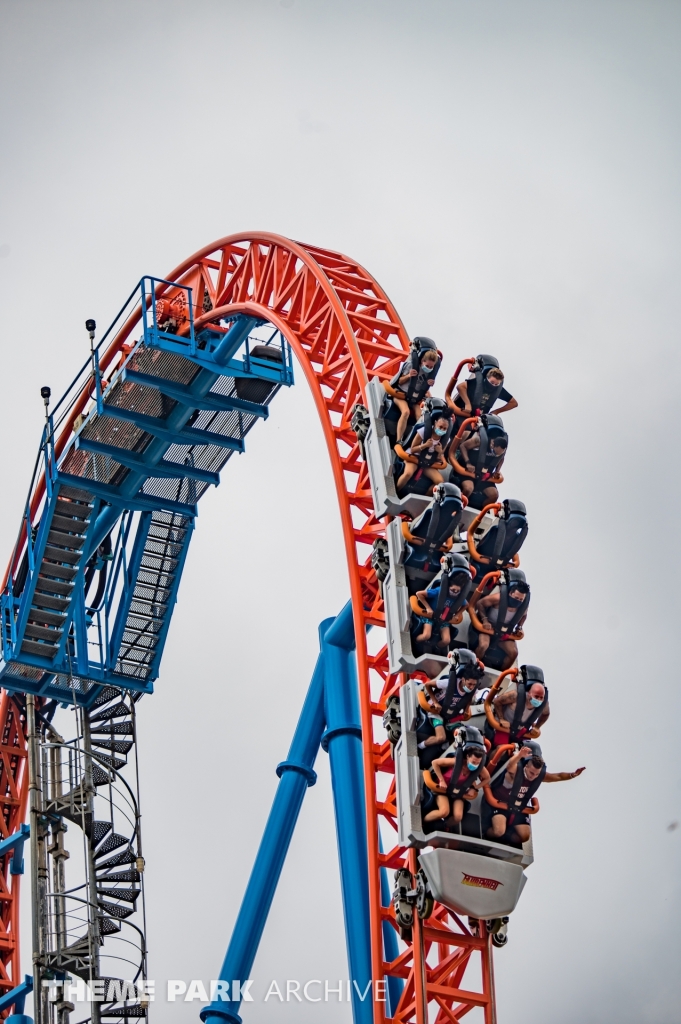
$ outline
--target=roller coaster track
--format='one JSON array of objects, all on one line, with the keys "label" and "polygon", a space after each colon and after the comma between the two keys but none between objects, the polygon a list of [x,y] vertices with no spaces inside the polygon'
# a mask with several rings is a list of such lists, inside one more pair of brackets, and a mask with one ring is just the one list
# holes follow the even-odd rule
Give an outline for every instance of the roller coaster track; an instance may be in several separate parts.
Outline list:
[{"label": "roller coaster track", "polygon": [[[387,295],[367,271],[343,255],[267,233],[248,233],[226,237],[198,252],[155,285],[155,300],[172,304],[189,287],[195,306],[194,333],[221,321],[238,322],[239,317],[272,324],[293,348],[312,393],[325,437],[339,503],[353,609],[361,715],[367,832],[372,969],[375,982],[390,976],[403,980],[402,994],[388,1019],[385,1002],[374,1002],[374,1022],[456,1022],[475,1006],[483,1009],[486,1024],[495,1024],[495,1013],[490,939],[481,921],[482,933],[472,933],[452,912],[436,904],[433,914],[424,922],[415,917],[412,940],[404,944],[396,959],[386,960],[383,941],[384,924],[397,928],[393,911],[381,901],[381,872],[406,866],[416,872],[415,852],[396,845],[382,853],[379,824],[397,833],[394,764],[380,724],[387,698],[399,690],[401,679],[389,673],[386,646],[371,655],[366,644],[368,627],[384,628],[383,604],[370,556],[374,540],[385,535],[387,521],[375,518],[368,472],[350,422],[356,403],[366,404],[366,387],[370,378],[391,379],[410,348],[408,334]],[[17,700],[4,690],[0,706],[3,815],[0,824],[4,836],[14,834],[23,818],[27,794],[24,727]],[[11,874],[12,856],[4,855],[0,899],[0,992],[17,984],[19,973],[17,914],[19,875]],[[97,385],[90,376],[82,385],[54,441],[52,459],[58,461],[73,440]],[[141,303],[98,357],[99,374],[112,374],[130,351],[131,339],[145,312]],[[32,491],[25,520],[4,584],[9,586],[31,541],[30,518],[36,516],[50,484],[44,473]],[[460,988],[465,971],[479,954],[482,989],[476,992]],[[141,482],[138,493],[129,495],[128,509],[150,509],[150,499]],[[192,505],[186,494],[183,503],[153,499],[175,516]],[[158,663],[130,683],[148,690]],[[18,689],[21,681],[4,677],[4,684]],[[73,486],[77,472],[72,461],[68,483]],[[189,330],[180,324],[176,329],[178,337]],[[156,437],[164,436],[156,418]],[[131,457],[128,468],[138,465]],[[108,495],[102,484],[98,493]]]}]

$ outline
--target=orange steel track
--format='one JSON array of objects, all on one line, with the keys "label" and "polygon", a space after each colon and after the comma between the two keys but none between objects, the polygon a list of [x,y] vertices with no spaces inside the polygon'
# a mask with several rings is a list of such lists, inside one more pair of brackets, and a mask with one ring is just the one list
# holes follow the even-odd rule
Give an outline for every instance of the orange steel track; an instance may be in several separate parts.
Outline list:
[{"label": "orange steel track", "polygon": [[[4,839],[18,831],[25,818],[28,795],[27,747],[26,738],[26,718],[18,703],[3,689],[0,699],[0,839]],[[20,973],[19,918],[20,874],[12,875],[10,869],[13,855],[11,851],[0,858],[0,995],[4,995],[22,981]]]},{"label": "orange steel track", "polygon": [[[356,262],[340,254],[267,233],[251,232],[226,237],[200,250],[168,275],[168,280],[192,287],[196,311],[211,307],[195,319],[195,327],[242,312],[271,322],[291,343],[312,392],[327,443],[340,508],[353,607],[362,723],[368,856],[372,971],[375,982],[391,975],[404,979],[404,991],[392,1018],[385,1017],[385,1002],[374,1002],[374,1024],[390,1020],[404,1024],[454,1024],[475,1007],[483,1008],[485,1024],[496,1024],[491,942],[481,921],[482,937],[472,934],[457,917],[438,904],[428,921],[415,923],[412,942],[390,964],[384,960],[382,924],[386,920],[396,927],[393,909],[380,906],[380,871],[408,864],[415,871],[416,853],[394,845],[386,854],[379,853],[379,820],[388,824],[383,830],[384,845],[390,831],[397,836],[394,767],[381,722],[387,696],[399,689],[401,678],[389,675],[386,647],[371,655],[367,648],[367,626],[384,627],[383,604],[369,559],[375,537],[384,536],[386,522],[375,519],[367,470],[350,423],[355,404],[366,404],[365,389],[370,377],[392,378],[409,350],[409,337],[393,305],[377,282]],[[23,733],[14,726],[11,735],[17,739],[12,797],[17,804],[16,829],[25,809],[27,782]],[[142,316],[139,307],[126,322],[99,360],[102,373],[116,366],[125,344]],[[4,692],[1,706],[3,785],[0,796],[7,803],[11,786],[6,749],[9,720],[16,721],[16,708]],[[3,926],[7,917],[7,940],[16,943],[16,898],[19,876],[13,876],[9,917],[5,912],[8,896],[0,890]],[[56,443],[57,455],[69,441],[75,420],[90,400],[91,383],[86,385]],[[479,954],[480,992],[460,988],[467,968]],[[12,984],[19,979],[18,947],[5,956],[5,935],[0,933],[0,959],[12,959]],[[173,294],[173,289],[159,284],[156,297]],[[37,508],[43,495],[40,484],[32,500]],[[9,888],[9,861],[6,857],[4,877]]]}]

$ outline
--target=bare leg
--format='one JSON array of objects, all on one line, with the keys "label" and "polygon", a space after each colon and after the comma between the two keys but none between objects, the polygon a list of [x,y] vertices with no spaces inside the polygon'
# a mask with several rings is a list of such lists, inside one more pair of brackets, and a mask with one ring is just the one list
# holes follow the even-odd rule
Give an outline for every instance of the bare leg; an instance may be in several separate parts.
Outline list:
[{"label": "bare leg", "polygon": [[445,795],[437,795],[437,808],[427,813],[424,818],[424,821],[431,821],[443,819],[447,817],[449,813],[449,798]]},{"label": "bare leg", "polygon": [[397,425],[396,434],[396,439],[397,443],[401,442],[403,436],[409,419],[409,406],[405,400],[398,398],[394,398],[395,405],[396,405],[400,412],[400,417]]},{"label": "bare leg", "polygon": [[[434,469],[424,469],[424,475],[433,482],[433,486],[444,482],[444,479],[442,475],[438,470]],[[432,487],[431,492],[432,494]]]},{"label": "bare leg", "polygon": [[473,480],[468,478],[463,480],[461,484],[461,488],[462,494],[468,498],[473,493],[475,484]]},{"label": "bare leg", "polygon": [[521,842],[526,842],[530,839],[531,827],[528,825],[516,825],[513,831],[514,837],[518,839]]},{"label": "bare leg", "polygon": [[515,641],[503,641],[498,644],[499,649],[504,653],[504,661],[502,665],[502,671],[504,671],[512,666],[518,655],[517,645]]},{"label": "bare leg", "polygon": [[396,487],[398,491],[405,486],[408,481],[414,476],[418,468],[416,463],[405,462],[403,472],[398,480]]},{"label": "bare leg", "polygon": [[507,821],[505,815],[501,814],[495,814],[492,818],[490,827],[487,832],[487,838],[500,838],[505,834],[507,826]]},{"label": "bare leg", "polygon": [[480,633],[478,637],[478,644],[474,654],[482,661],[489,647],[491,638],[489,634]]},{"label": "bare leg", "polygon": [[452,817],[455,824],[459,824],[461,822],[464,815],[464,801],[461,799],[457,799],[453,801],[452,813]]},{"label": "bare leg", "polygon": [[449,626],[443,624],[440,627],[440,640],[437,645],[440,648],[450,647],[449,646],[451,639],[451,634]]},{"label": "bare leg", "polygon": [[432,633],[432,623],[428,622],[430,623],[423,624],[423,628],[421,633],[415,638],[417,642],[424,642],[428,641],[431,637]]},{"label": "bare leg", "polygon": [[486,504],[497,503],[499,494],[497,487],[493,485],[489,485],[482,490],[482,493],[485,499]]}]

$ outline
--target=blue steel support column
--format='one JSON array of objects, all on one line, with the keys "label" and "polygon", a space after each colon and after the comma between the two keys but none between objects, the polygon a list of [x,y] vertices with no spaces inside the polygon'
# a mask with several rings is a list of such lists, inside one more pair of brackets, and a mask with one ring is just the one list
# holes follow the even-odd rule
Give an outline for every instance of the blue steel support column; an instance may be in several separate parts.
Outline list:
[{"label": "blue steel support column", "polygon": [[[313,768],[324,728],[324,661],[320,653],[286,761],[277,766],[279,784],[219,977],[223,981],[228,983],[232,994],[234,981],[245,982],[249,977],[307,787],[317,782]],[[242,999],[222,1001],[216,997],[213,1002],[199,1013],[204,1022],[242,1024],[238,1010]]]},{"label": "blue steel support column", "polygon": [[319,626],[325,670],[324,701],[327,728],[321,744],[329,753],[335,813],[354,1024],[371,1024],[374,1020],[370,938],[368,879],[362,748],[352,606],[350,601],[335,619],[327,619]]}]

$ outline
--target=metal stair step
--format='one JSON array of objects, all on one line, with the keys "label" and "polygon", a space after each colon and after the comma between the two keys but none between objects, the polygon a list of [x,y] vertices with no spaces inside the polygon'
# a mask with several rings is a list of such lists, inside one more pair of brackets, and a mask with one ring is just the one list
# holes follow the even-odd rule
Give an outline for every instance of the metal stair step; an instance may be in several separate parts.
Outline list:
[{"label": "metal stair step", "polygon": [[125,888],[102,888],[98,884],[97,891],[97,895],[106,898],[104,899],[119,900],[135,904],[141,893],[141,889]]},{"label": "metal stair step", "polygon": [[73,590],[73,583],[50,578],[40,571],[36,586],[36,598],[38,592],[50,595],[57,595],[70,596]]},{"label": "metal stair step", "polygon": [[62,614],[42,608],[38,608],[33,605],[30,609],[28,615],[29,621],[35,624],[47,623],[56,626],[63,626],[66,616]]},{"label": "metal stair step", "polygon": [[120,697],[120,692],[117,688],[109,686],[105,686],[97,696],[91,707],[100,707],[104,704],[108,703],[115,698]]},{"label": "metal stair step", "polygon": [[99,930],[101,935],[104,936],[120,932],[122,927],[120,921],[109,917],[100,916],[99,921]]},{"label": "metal stair step", "polygon": [[141,879],[141,873],[133,868],[126,871],[112,872],[108,874],[97,875],[98,884],[123,881],[130,882],[139,882]]},{"label": "metal stair step", "polygon": [[111,734],[120,735],[132,735],[134,728],[132,721],[112,722],[91,730],[91,736],[110,736]]},{"label": "metal stair step", "polygon": [[72,549],[77,551],[81,550],[85,542],[85,536],[71,533],[65,533],[51,528],[48,534],[47,542],[58,547]]},{"label": "metal stair step", "polygon": [[40,575],[47,575],[54,576],[59,579],[70,581],[74,579],[78,573],[77,569],[63,565],[45,558],[44,558],[41,564],[40,571]]},{"label": "metal stair step", "polygon": [[28,623],[25,629],[25,635],[32,638],[45,640],[58,646],[61,640],[63,634],[63,630],[56,628],[45,627]]},{"label": "metal stair step", "polygon": [[110,774],[97,764],[92,764],[92,770],[93,784],[97,787],[106,784],[110,781]]},{"label": "metal stair step", "polygon": [[100,752],[97,752],[97,758],[101,761],[116,771],[127,764],[127,760],[108,755]]},{"label": "metal stair step", "polygon": [[91,740],[92,747],[95,747],[99,750],[103,749],[123,755],[127,755],[133,746],[133,742],[129,741],[112,739],[106,740],[94,737]]},{"label": "metal stair step", "polygon": [[22,654],[23,653],[46,658],[53,659],[58,650],[58,646],[25,639],[23,639],[21,647]]},{"label": "metal stair step", "polygon": [[71,533],[81,537],[85,536],[89,522],[59,515],[59,507],[57,510],[53,516],[50,524],[51,528],[67,534]]},{"label": "metal stair step", "polygon": [[66,548],[58,547],[48,544],[45,549],[44,557],[57,562],[64,562],[74,566],[79,564],[81,557],[81,552],[71,550]]},{"label": "metal stair step", "polygon": [[[120,701],[116,705],[112,705],[100,711],[90,715],[89,719],[91,723],[101,721],[105,721],[111,718],[120,717],[124,715],[130,716],[130,709],[124,701]],[[115,696],[120,696],[119,691],[114,691]]]},{"label": "metal stair step", "polygon": [[95,862],[99,861],[109,853],[129,843],[127,838],[117,833],[113,833],[107,837],[94,853],[94,858]]},{"label": "metal stair step", "polygon": [[107,1008],[105,1007],[100,1010],[100,1018],[143,1018],[147,1016],[147,1008],[139,1004],[129,1006],[124,1006]]},{"label": "metal stair step", "polygon": [[65,612],[69,606],[69,599],[44,593],[37,589],[34,593],[33,600],[32,609],[38,608],[43,609],[43,608],[52,609],[56,612]]},{"label": "metal stair step", "polygon": [[99,872],[103,872],[124,864],[135,863],[137,858],[134,850],[129,847],[127,849],[113,856],[109,859],[96,865],[96,872],[99,877]]},{"label": "metal stair step", "polygon": [[96,820],[92,822],[91,827],[87,830],[93,846],[98,846],[101,841],[111,832],[113,827],[111,822]]},{"label": "metal stair step", "polygon": [[130,916],[135,912],[135,908],[132,906],[129,907],[118,905],[103,901],[98,901],[99,908],[109,916],[123,920]]},{"label": "metal stair step", "polygon": [[92,505],[84,503],[75,502],[58,496],[55,508],[55,514],[82,519],[88,521],[92,512]]}]

